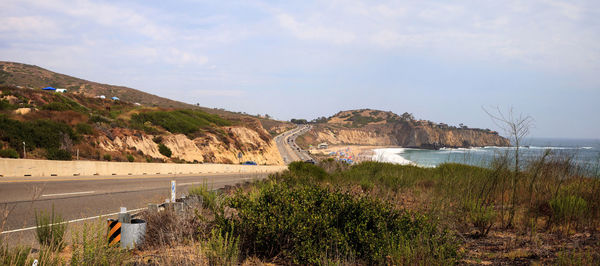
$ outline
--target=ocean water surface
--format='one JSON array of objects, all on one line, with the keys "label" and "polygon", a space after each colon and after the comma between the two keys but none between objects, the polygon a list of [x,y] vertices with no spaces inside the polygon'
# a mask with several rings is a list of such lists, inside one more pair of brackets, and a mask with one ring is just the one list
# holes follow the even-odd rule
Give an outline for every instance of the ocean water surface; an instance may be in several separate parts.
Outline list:
[{"label": "ocean water surface", "polygon": [[[515,147],[501,147],[489,146],[487,147],[461,148],[445,148],[438,150],[431,150],[407,148],[392,148],[378,149],[374,150],[373,160],[377,161],[401,164],[412,164],[427,167],[434,167],[442,163],[451,162],[480,166],[488,166],[493,159],[505,154],[509,156],[514,156]],[[551,150],[551,156],[571,156],[574,164],[587,169],[597,174],[600,166],[600,140],[596,139],[562,139],[540,138],[532,138],[524,141],[520,148],[520,156],[526,161],[541,157],[546,150]]]}]

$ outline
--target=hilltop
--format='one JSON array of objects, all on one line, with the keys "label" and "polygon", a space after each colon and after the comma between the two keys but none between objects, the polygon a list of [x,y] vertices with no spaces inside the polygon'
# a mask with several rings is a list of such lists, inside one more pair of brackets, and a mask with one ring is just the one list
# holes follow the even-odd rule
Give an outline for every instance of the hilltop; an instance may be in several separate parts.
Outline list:
[{"label": "hilltop", "polygon": [[303,136],[300,142],[307,145],[325,142],[332,144],[388,145],[417,148],[436,149],[444,147],[503,146],[508,146],[510,142],[506,138],[499,136],[497,132],[488,129],[472,128],[463,125],[455,126],[450,126],[444,123],[436,123],[426,120],[416,120],[412,114],[406,112],[401,115],[385,111],[369,109],[341,111],[330,117],[316,119],[312,130]]},{"label": "hilltop", "polygon": [[281,159],[271,135],[262,125],[259,119],[250,116],[238,115],[222,116],[208,113],[198,109],[147,107],[128,102],[90,97],[83,93],[62,93],[9,86],[0,86],[0,157],[24,157],[22,143],[25,142],[26,157],[67,160],[78,158],[88,160],[197,162],[226,163],[239,163],[238,153],[242,153],[242,160],[252,160],[262,164],[282,164]]},{"label": "hilltop", "polygon": [[0,85],[8,85],[17,86],[25,88],[38,89],[50,86],[51,87],[67,89],[69,93],[90,97],[94,97],[104,95],[109,98],[114,96],[131,103],[139,103],[146,106],[169,108],[192,108],[195,106],[165,98],[128,87],[111,85],[94,82],[58,73],[53,72],[37,66],[13,62],[0,61]]}]

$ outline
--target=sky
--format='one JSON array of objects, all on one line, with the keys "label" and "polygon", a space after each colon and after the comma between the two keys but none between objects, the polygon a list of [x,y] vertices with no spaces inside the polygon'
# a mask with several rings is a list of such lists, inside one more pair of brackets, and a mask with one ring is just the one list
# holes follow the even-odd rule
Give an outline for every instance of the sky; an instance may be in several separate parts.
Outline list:
[{"label": "sky", "polygon": [[57,72],[97,82],[126,86],[184,102],[252,114],[266,114],[279,119],[328,117],[342,110],[370,108],[398,113],[411,112],[417,118],[456,125],[463,123],[471,127],[500,129],[481,108],[508,110],[534,118],[530,134],[535,137],[600,138],[600,1],[561,1],[553,0],[503,1],[483,0],[461,1],[366,1],[348,0],[314,1],[175,1],[3,0],[0,9],[0,60],[33,64]]}]

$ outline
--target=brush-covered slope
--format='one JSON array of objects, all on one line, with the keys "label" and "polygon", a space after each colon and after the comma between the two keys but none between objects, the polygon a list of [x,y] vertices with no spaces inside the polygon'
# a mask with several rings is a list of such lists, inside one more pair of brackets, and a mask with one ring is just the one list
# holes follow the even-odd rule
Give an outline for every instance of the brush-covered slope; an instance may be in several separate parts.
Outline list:
[{"label": "brush-covered slope", "polygon": [[239,163],[238,154],[242,154],[241,160],[252,160],[262,164],[282,164],[281,159],[271,135],[264,129],[258,119],[248,116],[231,116],[227,117],[207,113],[197,109],[181,109],[139,106],[126,101],[114,101],[107,99],[93,98],[81,93],[60,93],[10,86],[0,86],[0,148],[6,157],[23,157],[23,141],[28,158],[69,159],[77,157],[90,160],[200,162],[225,163]]},{"label": "brush-covered slope", "polygon": [[54,72],[45,69],[37,66],[13,62],[0,61],[0,85],[8,85],[17,86],[25,88],[39,89],[50,86],[51,87],[67,89],[71,94],[79,94],[89,97],[104,95],[109,98],[115,96],[120,98],[121,100],[133,103],[137,102],[143,105],[170,108],[189,108],[193,107],[192,105],[172,100],[127,87],[104,84],[85,80]]},{"label": "brush-covered slope", "polygon": [[400,115],[390,112],[368,109],[342,111],[326,119],[319,119],[317,124],[302,139],[308,144],[315,144],[323,142],[334,144],[390,145],[419,148],[436,149],[443,147],[501,146],[508,146],[509,142],[506,138],[499,136],[497,132],[486,129],[469,128],[465,126],[455,127],[440,123],[436,123],[425,120],[416,120],[411,114],[407,113]]},{"label": "brush-covered slope", "polygon": [[208,108],[189,104],[165,98],[127,87],[104,84],[85,80],[62,74],[53,72],[37,66],[13,62],[0,61],[0,85],[11,86],[17,86],[21,88],[39,89],[50,86],[53,87],[67,89],[70,94],[77,94],[89,97],[94,97],[102,95],[108,98],[115,96],[126,102],[134,103],[138,103],[144,106],[155,107],[197,109],[211,114],[215,114],[228,119],[243,119],[249,117],[253,117],[258,118],[265,129],[273,135],[278,134],[293,127],[292,123],[279,121],[265,117],[254,116],[238,112],[233,112],[218,108]]}]

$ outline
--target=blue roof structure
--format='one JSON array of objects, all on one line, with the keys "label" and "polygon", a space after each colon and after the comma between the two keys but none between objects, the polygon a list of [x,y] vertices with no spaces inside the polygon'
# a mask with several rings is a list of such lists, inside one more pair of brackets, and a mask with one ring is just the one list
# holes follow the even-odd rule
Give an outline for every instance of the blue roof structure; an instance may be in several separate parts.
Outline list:
[{"label": "blue roof structure", "polygon": [[57,88],[50,87],[46,87],[41,90],[50,90],[55,91],[56,89]]},{"label": "blue roof structure", "polygon": [[117,97],[111,97],[112,100],[121,100]]}]

